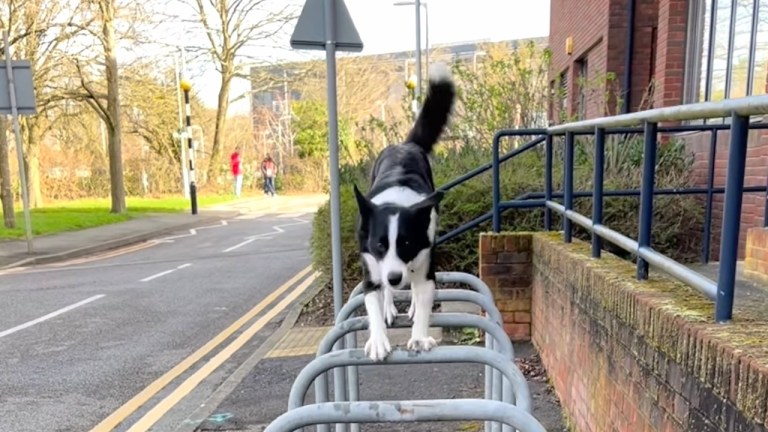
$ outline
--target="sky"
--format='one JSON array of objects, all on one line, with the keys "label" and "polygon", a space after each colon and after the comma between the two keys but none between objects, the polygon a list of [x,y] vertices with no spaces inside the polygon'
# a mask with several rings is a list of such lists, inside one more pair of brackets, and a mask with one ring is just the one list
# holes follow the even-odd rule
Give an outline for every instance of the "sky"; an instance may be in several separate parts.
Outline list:
[{"label": "sky", "polygon": [[[426,0],[429,16],[429,45],[486,40],[494,41],[547,36],[549,32],[549,0]],[[415,49],[416,42],[414,6],[394,6],[395,0],[344,0],[364,44],[363,55],[402,51]],[[205,104],[215,108],[218,89],[218,74],[212,69],[194,78],[193,82]],[[307,51],[299,52],[290,50],[289,40],[296,23],[290,23],[286,34],[277,41],[278,45],[283,45],[285,49],[263,52],[265,56],[287,60],[323,56],[321,51]],[[242,98],[230,106],[229,116],[246,113],[249,109],[249,98]],[[238,79],[233,83],[231,95],[232,99],[249,91],[250,85],[246,80]],[[422,8],[422,39],[426,31],[425,16]]]}]

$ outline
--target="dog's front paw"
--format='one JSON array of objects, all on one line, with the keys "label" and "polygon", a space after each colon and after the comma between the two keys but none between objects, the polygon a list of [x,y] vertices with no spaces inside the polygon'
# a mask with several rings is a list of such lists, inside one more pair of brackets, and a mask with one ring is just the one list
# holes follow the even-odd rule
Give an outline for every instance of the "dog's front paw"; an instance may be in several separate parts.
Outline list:
[{"label": "dog's front paw", "polygon": [[384,306],[384,317],[387,327],[391,327],[398,313],[398,310],[393,302],[390,302]]},{"label": "dog's front paw", "polygon": [[415,302],[412,301],[410,304],[408,311],[408,316],[411,321],[413,321],[414,316],[415,312]]},{"label": "dog's front paw", "polygon": [[385,359],[392,349],[386,334],[371,334],[371,335],[365,345],[364,351],[367,357],[368,357],[375,361],[380,361]]},{"label": "dog's front paw", "polygon": [[409,340],[407,344],[407,348],[413,351],[429,351],[433,348],[437,346],[436,342],[432,337],[428,336],[419,338],[413,337]]}]

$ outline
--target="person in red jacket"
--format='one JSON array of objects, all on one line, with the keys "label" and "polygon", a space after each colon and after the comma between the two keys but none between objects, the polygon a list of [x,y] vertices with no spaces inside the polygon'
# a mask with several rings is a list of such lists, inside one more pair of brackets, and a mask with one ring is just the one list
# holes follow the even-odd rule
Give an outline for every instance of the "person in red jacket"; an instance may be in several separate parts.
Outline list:
[{"label": "person in red jacket", "polygon": [[239,198],[241,194],[242,184],[242,163],[240,153],[240,147],[236,145],[234,152],[230,155],[231,163],[231,171],[233,175],[234,179],[234,188],[235,196]]}]

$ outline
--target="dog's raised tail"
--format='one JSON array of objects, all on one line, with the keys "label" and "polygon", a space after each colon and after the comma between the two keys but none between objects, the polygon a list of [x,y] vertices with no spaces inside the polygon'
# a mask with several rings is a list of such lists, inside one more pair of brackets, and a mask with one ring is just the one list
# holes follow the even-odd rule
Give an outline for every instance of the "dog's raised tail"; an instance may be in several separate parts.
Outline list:
[{"label": "dog's raised tail", "polygon": [[453,106],[455,95],[455,88],[448,65],[442,63],[436,63],[431,65],[429,72],[429,88],[422,108],[406,141],[411,142],[423,148],[427,153],[431,153],[433,147],[440,137],[448,121]]}]

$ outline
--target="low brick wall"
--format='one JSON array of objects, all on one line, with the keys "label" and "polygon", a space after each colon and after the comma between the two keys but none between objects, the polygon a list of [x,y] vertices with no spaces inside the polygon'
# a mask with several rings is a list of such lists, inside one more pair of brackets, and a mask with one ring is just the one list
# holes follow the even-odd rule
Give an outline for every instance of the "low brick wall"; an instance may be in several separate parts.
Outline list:
[{"label": "low brick wall", "polygon": [[753,228],[749,229],[747,233],[744,266],[744,271],[746,275],[760,279],[764,281],[768,281],[768,228]]},{"label": "low brick wall", "polygon": [[505,330],[512,341],[529,341],[531,337],[531,297],[532,265],[532,236],[481,235],[479,244],[480,258],[480,277],[492,290],[496,304],[502,315]]},{"label": "low brick wall", "polygon": [[[697,432],[724,431],[765,432],[768,407],[768,305],[735,311],[735,321],[726,325],[713,323],[713,303],[683,285],[652,273],[650,281],[639,282],[634,279],[635,265],[605,253],[601,260],[592,260],[588,244],[578,241],[565,245],[559,233],[483,235],[480,241],[496,245],[485,250],[499,250],[501,244],[531,244],[532,265],[531,292],[532,337],[572,426],[575,431],[611,431],[644,432],[688,431]],[[494,273],[496,278],[503,277],[501,270],[494,270],[487,261],[485,274]]]}]

